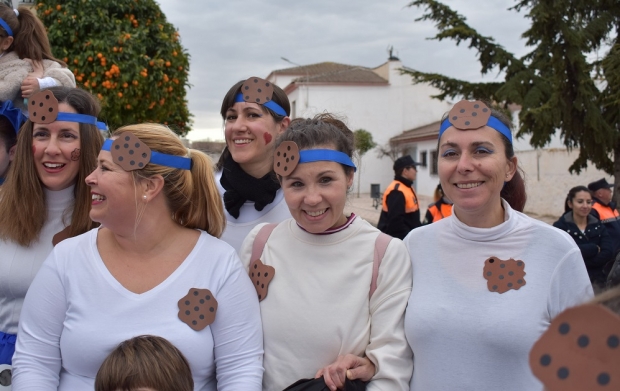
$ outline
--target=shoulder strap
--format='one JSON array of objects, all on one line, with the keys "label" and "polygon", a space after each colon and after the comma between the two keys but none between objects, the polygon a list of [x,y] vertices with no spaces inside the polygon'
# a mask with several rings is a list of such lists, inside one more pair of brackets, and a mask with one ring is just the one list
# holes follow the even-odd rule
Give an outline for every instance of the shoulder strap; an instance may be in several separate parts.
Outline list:
[{"label": "shoulder strap", "polygon": [[375,242],[375,246],[373,262],[373,269],[369,295],[369,300],[373,294],[377,287],[377,280],[379,268],[388,246],[390,242],[393,238],[385,233],[380,233],[377,237]]},{"label": "shoulder strap", "polygon": [[263,226],[258,232],[255,238],[252,246],[252,250],[250,262],[251,263],[260,258],[264,249],[266,242],[274,229],[278,225],[275,223],[271,223]]}]

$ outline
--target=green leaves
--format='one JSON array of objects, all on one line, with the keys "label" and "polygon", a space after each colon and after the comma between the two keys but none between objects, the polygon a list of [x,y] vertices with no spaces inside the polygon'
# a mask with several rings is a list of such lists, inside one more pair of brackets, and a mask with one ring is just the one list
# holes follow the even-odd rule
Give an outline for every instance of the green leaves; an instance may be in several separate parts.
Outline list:
[{"label": "green leaves", "polygon": [[178,32],[167,20],[154,0],[42,0],[36,7],[38,15],[48,30],[48,36],[55,56],[65,61],[74,73],[78,86],[91,92],[101,100],[102,112],[100,116],[112,129],[128,124],[144,122],[155,122],[167,124],[180,135],[185,135],[190,128],[191,115],[187,107],[186,90],[188,86],[189,54],[181,45]]}]

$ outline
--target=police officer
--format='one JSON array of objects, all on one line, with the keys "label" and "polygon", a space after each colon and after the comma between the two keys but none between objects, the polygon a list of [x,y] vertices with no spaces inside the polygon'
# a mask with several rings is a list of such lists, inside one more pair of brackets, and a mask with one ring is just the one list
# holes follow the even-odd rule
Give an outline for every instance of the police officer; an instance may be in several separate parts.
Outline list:
[{"label": "police officer", "polygon": [[590,183],[587,187],[594,195],[593,200],[594,202],[590,213],[600,220],[605,226],[609,234],[613,238],[614,244],[614,255],[620,248],[620,216],[616,208],[616,204],[612,200],[612,191],[613,185],[609,184],[604,177],[600,180]]},{"label": "police officer", "polygon": [[413,182],[416,178],[417,171],[416,167],[418,164],[413,160],[411,156],[407,155],[399,158],[395,161],[393,167],[395,174],[394,180],[384,192],[383,198],[382,209],[378,225],[378,229],[385,233],[394,237],[402,239],[413,229],[421,226],[419,205],[417,197],[412,187]]}]

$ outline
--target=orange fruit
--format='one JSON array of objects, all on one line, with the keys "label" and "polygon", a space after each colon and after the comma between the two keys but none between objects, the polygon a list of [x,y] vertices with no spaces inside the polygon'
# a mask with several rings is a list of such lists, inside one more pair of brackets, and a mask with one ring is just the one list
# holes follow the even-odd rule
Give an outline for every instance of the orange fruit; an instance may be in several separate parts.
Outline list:
[{"label": "orange fruit", "polygon": [[123,96],[122,92],[118,92],[118,94],[117,94],[119,98],[122,98]]}]

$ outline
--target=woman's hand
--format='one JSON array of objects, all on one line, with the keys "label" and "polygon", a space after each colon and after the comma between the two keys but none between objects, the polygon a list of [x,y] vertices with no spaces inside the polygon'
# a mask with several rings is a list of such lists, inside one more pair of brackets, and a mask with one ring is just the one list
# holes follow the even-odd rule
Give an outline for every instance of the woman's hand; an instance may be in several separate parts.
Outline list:
[{"label": "woman's hand", "polygon": [[360,357],[350,354],[345,355],[340,355],[335,362],[321,369],[316,373],[315,378],[324,377],[325,384],[332,390],[343,389],[347,378],[351,380],[358,379],[365,381],[369,381],[375,374],[376,369],[373,363],[366,357]]}]

